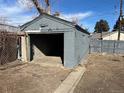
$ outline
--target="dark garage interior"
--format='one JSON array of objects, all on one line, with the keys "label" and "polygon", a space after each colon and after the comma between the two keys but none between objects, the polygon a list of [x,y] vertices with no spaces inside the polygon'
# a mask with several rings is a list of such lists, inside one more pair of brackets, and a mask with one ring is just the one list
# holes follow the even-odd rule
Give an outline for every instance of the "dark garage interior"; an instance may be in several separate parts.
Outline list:
[{"label": "dark garage interior", "polygon": [[34,46],[38,48],[37,49],[41,52],[46,56],[50,56],[61,57],[62,62],[63,64],[64,58],[64,34],[31,34],[29,35],[30,37],[30,48],[31,46],[30,50],[31,48],[30,53],[31,51],[30,55],[31,54],[30,56],[31,60],[30,58],[31,62],[33,60],[35,56],[39,56],[40,55],[35,55],[34,50]]}]

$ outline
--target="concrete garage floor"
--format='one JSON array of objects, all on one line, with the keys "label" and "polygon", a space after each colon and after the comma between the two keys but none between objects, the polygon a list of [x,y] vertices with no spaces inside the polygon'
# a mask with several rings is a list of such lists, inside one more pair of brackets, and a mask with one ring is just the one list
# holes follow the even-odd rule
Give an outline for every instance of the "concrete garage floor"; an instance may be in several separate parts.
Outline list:
[{"label": "concrete garage floor", "polygon": [[55,90],[68,75],[70,72],[71,71],[66,69],[60,68],[62,67],[43,65],[39,63],[41,62],[33,63],[21,63],[15,62],[13,63],[9,63],[11,64],[0,67],[0,93],[53,93]]},{"label": "concrete garage floor", "polygon": [[105,55],[93,54],[91,55],[90,55],[88,59],[88,63],[85,64],[85,65],[87,69],[82,78],[80,81],[80,82],[77,86],[74,91],[74,93],[124,93],[124,56],[114,55]]}]

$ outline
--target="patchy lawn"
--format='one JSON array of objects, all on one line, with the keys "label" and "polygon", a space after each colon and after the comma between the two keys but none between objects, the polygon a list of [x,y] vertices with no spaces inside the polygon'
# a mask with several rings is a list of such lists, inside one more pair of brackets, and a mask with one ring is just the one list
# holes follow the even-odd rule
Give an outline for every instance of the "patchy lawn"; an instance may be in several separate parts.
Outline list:
[{"label": "patchy lawn", "polygon": [[0,93],[53,93],[53,92],[61,83],[67,76],[70,72],[70,70],[64,69],[60,67],[56,67],[42,66],[42,64],[38,63],[39,64],[29,63],[25,63],[27,64],[21,63],[15,63],[12,65],[10,65],[14,63],[11,63],[9,65],[2,67],[1,65],[0,70]]},{"label": "patchy lawn", "polygon": [[95,54],[91,54],[88,59],[88,63],[85,64],[85,65],[87,69],[87,70],[80,81],[76,88],[75,87],[74,93],[124,93],[124,56],[110,55],[103,55]]}]

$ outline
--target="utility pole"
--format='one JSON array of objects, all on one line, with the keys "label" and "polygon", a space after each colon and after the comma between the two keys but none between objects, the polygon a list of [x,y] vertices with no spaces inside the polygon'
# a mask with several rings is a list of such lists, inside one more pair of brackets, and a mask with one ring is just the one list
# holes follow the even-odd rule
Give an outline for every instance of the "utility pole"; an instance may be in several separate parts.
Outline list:
[{"label": "utility pole", "polygon": [[119,21],[119,25],[118,38],[118,42],[120,39],[120,35],[122,28],[122,24],[121,23],[123,16],[123,0],[120,0],[120,10]]}]

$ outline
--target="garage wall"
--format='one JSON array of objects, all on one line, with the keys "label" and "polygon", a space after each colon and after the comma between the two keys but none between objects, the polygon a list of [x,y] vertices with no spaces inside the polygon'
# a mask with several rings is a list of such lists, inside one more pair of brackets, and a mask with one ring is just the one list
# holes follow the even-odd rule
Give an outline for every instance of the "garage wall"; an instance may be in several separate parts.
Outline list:
[{"label": "garage wall", "polygon": [[[50,15],[43,14],[32,21],[29,22],[22,26],[21,25],[21,30],[27,32],[29,34],[37,34],[36,36],[30,37],[31,39],[31,48],[32,59],[34,58],[32,57],[38,58],[36,57],[47,56],[61,56],[61,58],[64,58],[64,65],[66,67],[72,68],[77,65],[84,56],[88,53],[89,47],[89,39],[87,35],[82,32],[79,32],[76,27],[72,23],[65,20],[60,19]],[[41,33],[42,35],[46,33],[46,34],[55,33],[64,33],[64,41],[62,41],[62,40],[61,36],[53,36],[50,40],[50,38],[52,36],[48,35],[45,37],[44,37],[45,35],[41,37],[40,38]],[[64,44],[63,44],[60,42],[64,42]],[[63,51],[64,49],[64,53],[63,55]],[[80,26],[79,29],[81,29]],[[33,50],[34,48],[34,52]],[[62,47],[63,46],[65,47]],[[64,54],[64,57],[63,56]]]},{"label": "garage wall", "polygon": [[89,52],[89,46],[90,42],[89,35],[86,34],[82,32],[78,31],[76,31],[75,34],[76,34],[75,37],[75,48],[76,54],[75,52],[76,60],[77,62],[75,63],[79,64],[82,59],[86,57],[86,56]]},{"label": "garage wall", "polygon": [[33,30],[41,30],[41,32],[44,32],[44,30],[47,31],[48,29],[52,29],[53,32],[57,30],[57,32],[61,31],[61,29],[66,29],[64,30],[68,29],[72,29],[72,26],[68,25],[67,24],[67,23],[60,21],[57,20],[46,16],[42,16],[38,18],[32,23],[28,23],[31,25],[29,26],[27,26],[24,30],[24,31]]},{"label": "garage wall", "polygon": [[75,60],[75,32],[73,31],[69,31],[71,32],[65,32],[64,35],[64,66],[67,67],[72,68],[76,65],[77,65],[76,61]]}]

